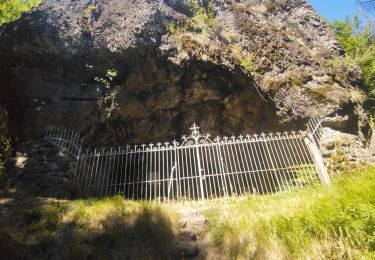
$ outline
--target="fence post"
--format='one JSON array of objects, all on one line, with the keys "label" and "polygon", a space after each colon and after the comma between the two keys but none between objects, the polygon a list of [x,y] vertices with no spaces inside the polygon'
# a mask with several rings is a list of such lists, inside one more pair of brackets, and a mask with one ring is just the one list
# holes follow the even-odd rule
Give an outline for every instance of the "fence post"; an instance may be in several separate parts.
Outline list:
[{"label": "fence post", "polygon": [[327,187],[330,186],[330,178],[324,165],[322,156],[317,146],[313,140],[313,138],[310,133],[303,139],[306,144],[312,156],[319,175],[321,181],[323,185]]}]

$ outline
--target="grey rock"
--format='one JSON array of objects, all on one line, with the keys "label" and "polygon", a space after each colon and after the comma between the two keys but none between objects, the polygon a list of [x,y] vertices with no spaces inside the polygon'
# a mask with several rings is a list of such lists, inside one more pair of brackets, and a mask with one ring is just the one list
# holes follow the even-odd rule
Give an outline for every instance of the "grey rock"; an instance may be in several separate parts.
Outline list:
[{"label": "grey rock", "polygon": [[71,158],[67,155],[66,155],[59,153],[53,156],[48,158],[48,161],[53,162],[55,162],[60,170],[65,171],[71,170],[70,169],[70,162]]},{"label": "grey rock", "polygon": [[17,160],[16,158],[9,158],[5,160],[3,165],[4,167],[4,169],[6,173],[12,169],[15,165]]},{"label": "grey rock", "polygon": [[197,237],[194,231],[190,230],[181,230],[178,234],[178,238],[181,240],[187,240],[196,241],[197,239]]},{"label": "grey rock", "polygon": [[353,162],[370,162],[375,161],[375,159],[372,153],[360,139],[360,137],[352,134],[344,133],[325,127],[323,133],[324,131],[323,137],[321,141],[321,150],[324,157],[328,158],[335,154],[339,154],[345,157],[345,159],[349,160]]},{"label": "grey rock", "polygon": [[[213,1],[219,26],[208,30],[203,43],[200,36],[185,35],[184,40],[179,42],[165,28],[166,23],[185,19],[192,14],[184,1],[175,0],[159,1],[136,0],[132,1],[95,1],[96,8],[87,19],[82,19],[82,15],[91,1],[49,0],[43,2],[40,7],[12,23],[3,26],[0,38],[0,70],[9,76],[0,78],[0,87],[5,99],[16,98],[9,106],[17,106],[18,111],[23,111],[23,115],[9,114],[15,129],[27,138],[43,136],[46,124],[58,122],[70,128],[81,129],[90,145],[117,145],[121,143],[138,143],[176,137],[187,130],[192,122],[196,122],[206,131],[214,135],[250,134],[254,132],[283,130],[296,124],[302,125],[308,117],[316,115],[327,118],[331,127],[367,136],[367,122],[360,112],[355,112],[353,108],[361,111],[362,101],[352,99],[351,90],[361,90],[363,86],[362,74],[357,67],[342,71],[324,65],[327,61],[344,54],[343,50],[326,23],[305,0]],[[90,83],[94,77],[104,75],[109,68],[117,69],[119,89],[117,100],[120,109],[109,120],[101,110],[96,116],[97,99],[101,96],[95,89],[99,86]],[[233,48],[228,39],[230,31],[244,58],[253,55],[253,63],[258,75],[253,75],[240,66],[233,56]],[[33,147],[33,153],[54,154],[54,148],[44,142]]]},{"label": "grey rock", "polygon": [[177,246],[177,251],[180,257],[194,257],[198,255],[199,251],[199,247],[193,242],[182,241],[184,242],[179,242]]},{"label": "grey rock", "polygon": [[371,137],[369,144],[369,149],[374,156],[375,154],[375,132],[373,129]]},{"label": "grey rock", "polygon": [[78,195],[78,192],[79,188],[77,180],[71,179],[65,182],[63,182],[62,187],[64,189],[74,196]]}]

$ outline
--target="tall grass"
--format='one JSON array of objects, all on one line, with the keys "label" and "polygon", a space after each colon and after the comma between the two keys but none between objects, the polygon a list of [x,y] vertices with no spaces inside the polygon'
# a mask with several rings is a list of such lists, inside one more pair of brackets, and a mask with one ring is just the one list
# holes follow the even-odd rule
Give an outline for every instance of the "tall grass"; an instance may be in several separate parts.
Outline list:
[{"label": "tall grass", "polygon": [[209,229],[215,245],[220,247],[228,257],[242,259],[307,259],[332,258],[336,259],[347,258],[375,258],[375,167],[371,167],[363,171],[359,171],[337,177],[330,188],[317,187],[291,193],[258,197],[250,197],[240,200],[230,200],[226,206],[216,205],[206,212],[210,225]]}]

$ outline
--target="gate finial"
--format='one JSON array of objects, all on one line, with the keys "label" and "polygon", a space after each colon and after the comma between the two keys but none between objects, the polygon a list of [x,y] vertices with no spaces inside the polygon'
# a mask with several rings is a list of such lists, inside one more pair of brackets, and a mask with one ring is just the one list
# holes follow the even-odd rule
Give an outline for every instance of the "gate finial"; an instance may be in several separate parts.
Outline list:
[{"label": "gate finial", "polygon": [[199,127],[194,123],[192,127],[190,128],[192,131],[192,136],[198,136],[200,134],[199,131],[200,127]]}]

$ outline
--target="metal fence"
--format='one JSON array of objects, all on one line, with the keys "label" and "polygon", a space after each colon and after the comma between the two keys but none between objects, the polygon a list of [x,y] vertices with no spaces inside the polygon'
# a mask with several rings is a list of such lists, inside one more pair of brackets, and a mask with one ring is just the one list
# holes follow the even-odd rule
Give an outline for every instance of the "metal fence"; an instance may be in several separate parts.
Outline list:
[{"label": "metal fence", "polygon": [[79,133],[69,129],[59,126],[58,126],[53,125],[48,127],[44,139],[61,148],[66,151],[70,154],[78,159],[80,156],[82,144],[83,139],[80,137]]},{"label": "metal fence", "polygon": [[69,141],[64,140],[65,136],[57,137],[59,133],[66,133],[60,128],[53,128],[48,130],[46,139],[56,143],[61,147],[67,146],[73,155],[78,154],[78,160],[75,175],[80,185],[81,196],[110,196],[116,194],[121,194],[127,198],[163,201],[186,200],[201,200],[245,194],[263,194],[288,191],[321,183],[328,185],[330,180],[323,163],[318,147],[322,132],[320,121],[312,118],[307,125],[307,131],[291,132],[282,133],[225,137],[211,139],[210,134],[201,134],[198,127],[194,124],[191,128],[191,136],[183,136],[181,144],[177,141],[145,145],[137,145],[105,149],[97,149],[80,152],[78,148],[81,141],[75,139],[76,135],[71,133],[67,135]]}]

